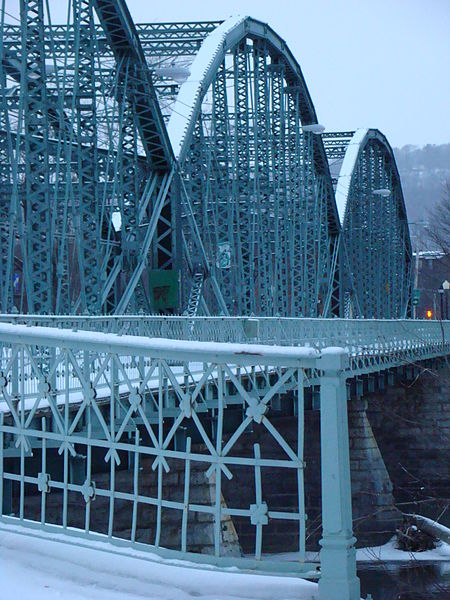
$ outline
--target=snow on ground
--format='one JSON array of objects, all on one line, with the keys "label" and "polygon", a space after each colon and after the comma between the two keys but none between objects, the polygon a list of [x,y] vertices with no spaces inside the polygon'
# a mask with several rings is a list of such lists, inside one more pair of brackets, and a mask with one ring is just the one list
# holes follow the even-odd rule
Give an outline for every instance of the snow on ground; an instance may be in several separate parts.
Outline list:
[{"label": "snow on ground", "polygon": [[191,563],[162,559],[156,555],[130,550],[119,549],[102,542],[89,542],[89,548],[80,545],[79,541],[72,538],[65,538],[42,532],[35,533],[19,527],[0,524],[0,570],[2,581],[1,597],[38,600],[188,600],[197,599],[206,600],[318,600],[318,584],[296,578],[240,573],[235,568],[224,571],[215,570],[210,567],[199,568]]}]

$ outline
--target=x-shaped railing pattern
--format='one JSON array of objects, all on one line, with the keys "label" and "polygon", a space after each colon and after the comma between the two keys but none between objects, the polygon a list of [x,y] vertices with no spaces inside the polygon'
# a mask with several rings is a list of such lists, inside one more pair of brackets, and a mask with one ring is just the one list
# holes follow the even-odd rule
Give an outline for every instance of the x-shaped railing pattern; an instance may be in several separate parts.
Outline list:
[{"label": "x-shaped railing pattern", "polygon": [[[314,342],[307,346],[222,343],[167,339],[0,323],[0,493],[3,509],[1,520],[51,529],[54,522],[67,534],[95,538],[96,532],[105,531],[112,543],[149,544],[152,550],[217,564],[286,569],[286,564],[261,561],[269,531],[281,522],[298,529],[297,545],[300,570],[312,568],[305,562],[304,435],[305,388],[320,390],[322,504],[323,534],[322,544],[323,586],[332,589],[342,584],[340,572],[326,565],[336,565],[336,552],[340,552],[353,586],[356,574],[353,548],[347,418],[347,378],[448,354],[448,323],[436,325],[383,322],[377,332],[355,322],[350,327],[338,320],[334,332],[345,348],[325,348]],[[254,533],[252,557],[228,558],[223,524],[226,519],[245,524]],[[296,500],[281,509],[269,481],[295,477]],[[195,546],[195,522],[212,531],[211,559],[191,552]],[[273,321],[251,322],[251,335],[273,341]],[[281,398],[294,424],[288,437],[276,417]],[[283,344],[301,334],[299,322],[289,334],[286,323],[276,334]],[[303,335],[317,341],[324,324],[303,323]],[[167,513],[177,514],[176,534]],[[204,495],[198,497],[199,473]],[[230,331],[223,329],[221,335],[230,339]],[[250,326],[241,320],[243,331]],[[170,487],[171,476],[178,484]],[[219,327],[229,326],[226,319]]]},{"label": "x-shaped railing pattern", "polygon": [[[45,526],[49,497],[62,495],[58,523],[66,529],[71,525],[70,509],[74,498],[83,499],[77,511],[84,514],[84,535],[90,535],[97,528],[91,514],[102,501],[108,503],[107,531],[112,539],[117,530],[115,504],[125,501],[130,505],[129,542],[136,542],[141,525],[138,515],[141,506],[156,507],[153,539],[148,540],[155,547],[164,547],[165,510],[175,510],[181,515],[178,551],[185,552],[190,549],[190,521],[193,514],[211,515],[213,519],[214,556],[219,560],[223,551],[222,520],[227,517],[246,519],[255,530],[254,560],[260,561],[264,546],[264,527],[276,521],[296,521],[299,530],[298,547],[303,562],[305,558],[305,516],[303,490],[303,430],[304,388],[317,380],[319,351],[311,348],[290,348],[151,340],[129,336],[0,324],[1,355],[0,400],[2,408],[0,430],[2,449],[1,472],[2,494],[10,494],[10,510],[23,522],[27,519],[36,497],[40,497],[40,510],[33,518]],[[273,501],[265,491],[268,473],[275,471],[280,478],[284,470],[293,471],[298,481],[298,510],[273,508]],[[289,441],[273,419],[272,402],[283,394],[289,396],[298,432],[296,445]],[[222,477],[232,481],[237,468],[246,473],[251,499],[246,507],[223,494]],[[189,501],[192,490],[191,469],[193,465],[203,465],[204,483],[213,489],[211,503]],[[180,465],[184,474],[183,497],[169,498],[165,490],[165,476]],[[117,474],[128,469],[134,491],[124,491],[115,485]],[[145,462],[146,476],[154,478],[154,491],[149,493],[142,484],[142,466]],[[40,469],[32,474],[26,466],[33,455],[40,457]],[[98,473],[98,459],[104,462],[103,471],[109,472],[109,484],[105,485]],[[74,478],[72,464],[74,460],[82,460],[82,477]],[[3,458],[11,456],[19,467],[11,470]],[[36,381],[34,391],[27,388],[26,381]],[[274,440],[267,451],[263,437]],[[232,412],[235,418],[231,427],[227,415]],[[55,474],[55,464],[60,464],[59,475]]]},{"label": "x-shaped railing pattern", "polygon": [[[319,350],[332,346],[347,348],[350,356],[350,367],[354,375],[379,371],[398,366],[411,364],[417,361],[450,354],[450,321],[393,320],[355,319],[316,319],[233,317],[166,317],[154,316],[94,317],[11,315],[0,315],[0,321],[43,326],[54,326],[87,330],[183,340],[228,342],[310,346]],[[29,381],[30,390],[36,387]]]}]

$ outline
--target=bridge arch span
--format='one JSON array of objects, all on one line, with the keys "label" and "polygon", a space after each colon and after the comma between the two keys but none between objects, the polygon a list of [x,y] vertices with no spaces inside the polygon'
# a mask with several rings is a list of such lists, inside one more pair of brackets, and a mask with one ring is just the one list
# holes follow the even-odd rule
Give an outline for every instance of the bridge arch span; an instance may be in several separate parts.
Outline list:
[{"label": "bridge arch span", "polygon": [[367,318],[400,318],[408,316],[410,304],[412,253],[406,210],[400,179],[392,148],[384,135],[378,129],[358,129],[354,133],[330,134],[324,139],[331,166],[338,174],[336,182],[336,202],[342,229],[344,252],[347,264],[345,288],[353,295],[353,312]]},{"label": "bridge arch span", "polygon": [[181,161],[185,158],[189,145],[189,139],[195,125],[195,120],[201,109],[201,103],[207,89],[213,81],[226,53],[233,49],[236,45],[247,37],[264,39],[275,49],[284,55],[291,72],[288,77],[301,83],[301,99],[300,110],[301,116],[305,124],[317,123],[317,116],[299,65],[283,39],[278,36],[269,25],[258,21],[247,16],[238,15],[230,18],[220,24],[214,31],[210,33],[202,44],[190,68],[190,76],[181,87],[174,105],[172,114],[168,124],[168,131],[172,144],[175,157]]},{"label": "bridge arch span", "polygon": [[[317,123],[317,117],[300,68],[286,44],[268,25],[247,17],[233,17],[222,23],[207,36],[190,67],[190,77],[180,86],[168,125],[168,132],[181,174],[181,184],[199,232],[211,279],[222,293],[229,314],[245,314],[293,316],[311,316],[339,314],[339,222],[327,160],[321,139],[306,127]],[[183,270],[186,296],[192,283],[199,252],[185,214],[183,228],[189,262]],[[220,310],[206,285],[203,295],[211,311]]]}]

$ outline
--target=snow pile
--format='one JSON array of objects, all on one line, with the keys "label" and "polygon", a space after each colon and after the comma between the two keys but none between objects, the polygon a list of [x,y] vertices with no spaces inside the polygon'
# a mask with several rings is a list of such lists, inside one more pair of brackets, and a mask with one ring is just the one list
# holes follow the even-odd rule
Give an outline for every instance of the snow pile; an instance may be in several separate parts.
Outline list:
[{"label": "snow pile", "polygon": [[70,538],[42,532],[36,533],[14,526],[2,525],[0,527],[0,569],[4,597],[27,598],[35,600],[186,600],[195,598],[209,600],[318,600],[318,584],[295,578],[239,573],[236,568],[218,572],[210,567],[199,568],[191,563],[162,559],[156,555],[132,550],[126,551],[101,542],[83,542]]},{"label": "snow pile", "polygon": [[[440,562],[450,562],[450,544],[443,542],[437,542],[436,548],[430,550],[418,552],[409,552],[398,549],[396,535],[391,540],[382,546],[368,547],[356,549],[356,559],[358,563],[363,562],[407,562],[411,561]],[[299,555],[296,551],[269,555],[264,555],[263,559],[274,559],[293,562],[299,559]],[[306,553],[306,560],[310,563],[319,563],[319,553],[310,551]]]},{"label": "snow pile", "polygon": [[403,551],[397,548],[397,541],[395,537],[387,543],[381,546],[375,547],[357,549],[357,562],[379,561],[379,560],[388,562],[399,561],[407,561],[411,560],[418,561],[450,561],[450,544],[443,542],[438,542],[436,548],[429,550],[418,552],[411,552]]}]

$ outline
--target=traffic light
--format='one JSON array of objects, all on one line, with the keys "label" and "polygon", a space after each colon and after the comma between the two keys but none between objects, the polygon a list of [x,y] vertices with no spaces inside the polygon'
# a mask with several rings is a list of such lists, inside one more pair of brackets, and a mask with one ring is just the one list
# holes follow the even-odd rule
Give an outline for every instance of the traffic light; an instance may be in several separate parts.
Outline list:
[{"label": "traffic light", "polygon": [[427,319],[431,319],[433,317],[433,313],[432,310],[428,309],[426,312],[426,317]]}]

